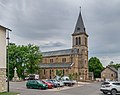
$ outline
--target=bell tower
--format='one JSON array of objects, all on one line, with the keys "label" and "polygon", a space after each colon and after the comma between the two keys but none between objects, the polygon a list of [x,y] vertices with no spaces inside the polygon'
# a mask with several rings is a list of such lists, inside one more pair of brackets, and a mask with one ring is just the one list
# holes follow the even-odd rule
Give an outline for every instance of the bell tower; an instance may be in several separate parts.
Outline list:
[{"label": "bell tower", "polygon": [[80,79],[84,80],[88,79],[88,35],[87,35],[85,27],[83,21],[81,13],[81,9],[79,13],[79,14],[75,28],[74,33],[72,35],[72,49],[77,49],[78,52],[77,57],[77,62],[75,62],[76,66],[74,67],[78,69],[78,72]]}]

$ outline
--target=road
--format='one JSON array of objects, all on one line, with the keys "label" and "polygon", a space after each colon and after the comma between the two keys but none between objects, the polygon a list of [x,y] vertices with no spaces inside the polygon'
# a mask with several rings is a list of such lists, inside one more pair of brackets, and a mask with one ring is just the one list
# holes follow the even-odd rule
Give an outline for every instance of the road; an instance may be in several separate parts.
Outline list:
[{"label": "road", "polygon": [[27,89],[25,86],[25,82],[10,82],[10,91],[15,92],[19,92],[20,94],[21,95],[104,95],[100,92],[99,88],[100,90],[100,83],[95,83],[83,84],[85,83],[81,84],[79,85],[81,86],[67,87],[66,87],[58,89],[45,90],[31,89]]}]

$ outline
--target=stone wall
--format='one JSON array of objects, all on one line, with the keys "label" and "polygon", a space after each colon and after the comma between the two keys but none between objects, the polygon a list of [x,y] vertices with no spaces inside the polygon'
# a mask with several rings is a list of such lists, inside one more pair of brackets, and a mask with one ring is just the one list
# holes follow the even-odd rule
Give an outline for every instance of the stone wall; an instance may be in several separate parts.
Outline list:
[{"label": "stone wall", "polygon": [[101,73],[101,78],[105,80],[116,80],[117,78],[117,73],[116,73],[110,69],[108,68],[104,69]]},{"label": "stone wall", "polygon": [[6,68],[0,68],[0,92],[4,92],[7,91],[6,82]]}]

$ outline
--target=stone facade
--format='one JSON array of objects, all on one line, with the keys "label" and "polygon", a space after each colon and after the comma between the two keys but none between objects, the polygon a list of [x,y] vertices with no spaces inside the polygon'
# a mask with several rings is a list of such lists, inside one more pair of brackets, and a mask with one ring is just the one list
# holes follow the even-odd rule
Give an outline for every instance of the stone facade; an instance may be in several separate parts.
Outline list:
[{"label": "stone facade", "polygon": [[[43,52],[43,57],[42,64],[40,64],[42,70],[41,71],[40,77],[41,76],[43,78],[54,78],[56,75],[57,70],[59,70],[63,72],[63,76],[67,75],[68,77],[68,75],[77,76],[77,79],[80,80],[88,80],[88,74],[89,76],[88,67],[88,36],[85,30],[84,24],[82,18],[81,13],[80,11],[79,15],[76,25],[75,29],[72,35],[72,47],[71,49],[61,50],[53,51]],[[65,64],[71,64],[67,66]],[[45,66],[44,64],[46,64],[46,68]],[[54,65],[58,64],[57,65],[57,66]]]},{"label": "stone facade", "polygon": [[5,92],[7,88],[6,87],[6,68],[0,68],[0,92]]},{"label": "stone facade", "polygon": [[117,71],[115,68],[107,66],[101,73],[101,78],[104,80],[117,80],[117,74],[118,76]]}]

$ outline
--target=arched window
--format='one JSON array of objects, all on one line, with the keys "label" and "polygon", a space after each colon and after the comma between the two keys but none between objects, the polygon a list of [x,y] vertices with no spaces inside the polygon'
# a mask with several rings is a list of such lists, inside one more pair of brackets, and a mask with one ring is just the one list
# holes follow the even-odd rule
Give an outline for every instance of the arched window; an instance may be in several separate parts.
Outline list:
[{"label": "arched window", "polygon": [[44,76],[45,74],[45,68],[44,70]]},{"label": "arched window", "polygon": [[78,45],[78,38],[76,36],[76,45]]},{"label": "arched window", "polygon": [[51,69],[50,71],[50,76],[51,74]]},{"label": "arched window", "polygon": [[81,37],[79,37],[79,45],[81,45]]}]

